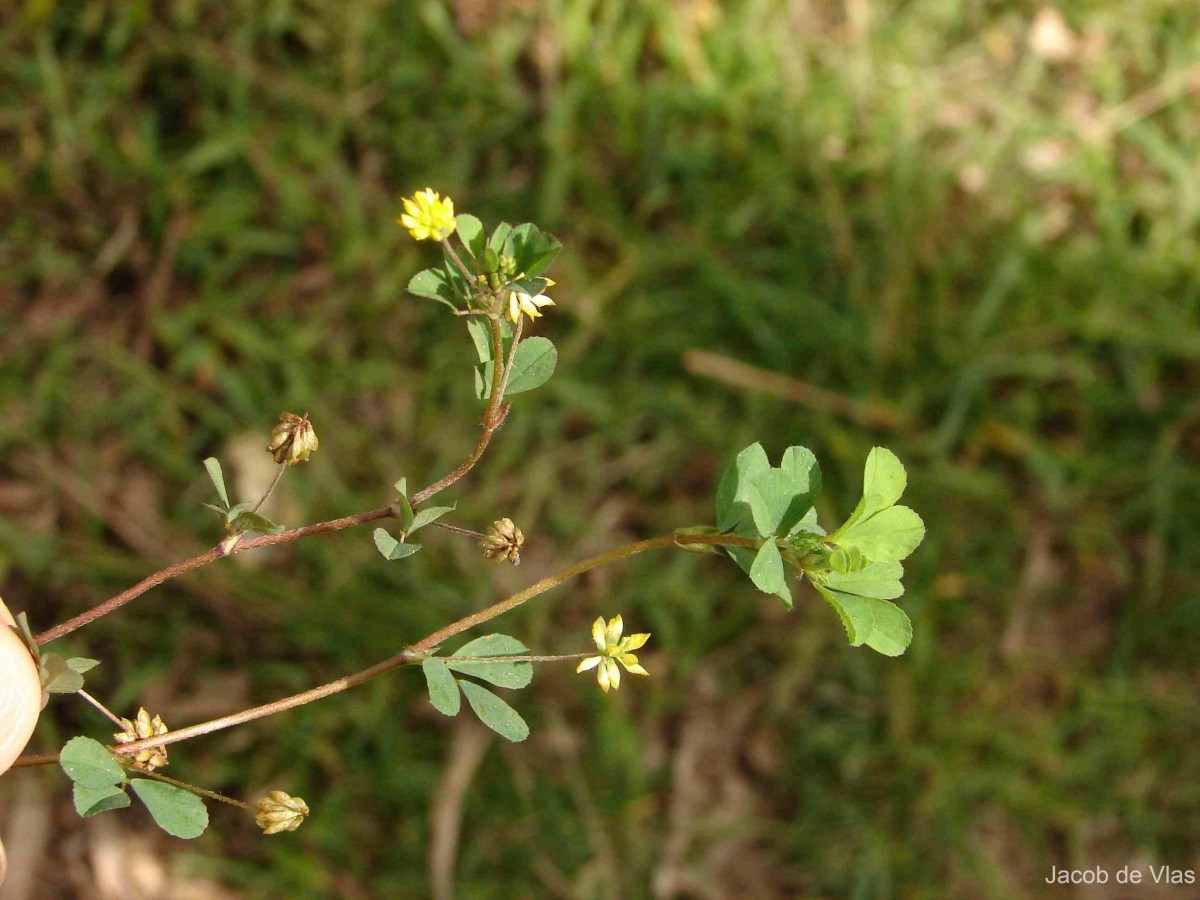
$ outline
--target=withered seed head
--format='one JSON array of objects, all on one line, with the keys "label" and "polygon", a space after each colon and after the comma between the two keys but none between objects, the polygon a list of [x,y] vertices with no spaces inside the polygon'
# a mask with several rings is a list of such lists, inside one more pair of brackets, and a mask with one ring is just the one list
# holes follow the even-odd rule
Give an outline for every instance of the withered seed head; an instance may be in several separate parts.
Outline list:
[{"label": "withered seed head", "polygon": [[497,562],[510,561],[514,566],[520,563],[520,554],[524,541],[523,532],[508,518],[503,518],[494,522],[488,529],[480,545],[486,557]]}]

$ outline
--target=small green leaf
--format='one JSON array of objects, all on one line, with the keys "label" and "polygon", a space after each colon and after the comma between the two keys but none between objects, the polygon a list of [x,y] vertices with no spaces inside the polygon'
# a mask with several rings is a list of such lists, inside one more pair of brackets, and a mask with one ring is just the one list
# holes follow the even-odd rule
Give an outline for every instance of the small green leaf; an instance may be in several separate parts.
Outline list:
[{"label": "small green leaf", "polygon": [[69,667],[67,661],[59,655],[54,653],[44,653],[41,657],[39,663],[39,674],[43,691],[50,693],[73,693],[84,687],[85,681],[81,675]]},{"label": "small green leaf", "polygon": [[814,576],[813,580],[831,589],[844,593],[879,599],[890,600],[896,599],[903,595],[904,588],[901,582],[903,575],[903,568],[899,562],[870,562],[858,571],[850,570],[843,573],[836,571],[825,573],[819,576]]},{"label": "small green leaf", "polygon": [[394,490],[402,497],[407,497],[407,481],[406,477],[401,477],[394,485]]},{"label": "small green leaf", "polygon": [[254,532],[264,534],[277,534],[283,531],[284,527],[256,513],[248,511],[242,511],[236,515],[229,524],[230,528],[235,531]]},{"label": "small green leaf", "polygon": [[376,528],[373,534],[375,543],[380,553],[388,560],[396,560],[405,558],[414,554],[422,547],[418,544],[402,543],[398,541],[382,528]]},{"label": "small green leaf", "polygon": [[402,493],[399,497],[397,503],[399,510],[400,531],[407,534],[413,527],[413,523],[415,519],[415,515],[411,505],[407,497]]},{"label": "small green leaf", "polygon": [[461,696],[456,680],[450,673],[444,660],[436,657],[429,657],[422,661],[422,670],[426,680],[431,704],[441,713],[448,716],[457,716],[461,706]]},{"label": "small green leaf", "polygon": [[82,674],[99,665],[100,661],[94,659],[84,658],[68,658],[65,663],[70,669],[79,674]]},{"label": "small green leaf", "polygon": [[536,277],[532,278],[526,277],[508,283],[504,286],[506,290],[520,292],[532,296],[536,296],[543,293],[549,284],[549,280],[544,278]]},{"label": "small green leaf", "polygon": [[456,504],[449,506],[423,508],[417,511],[408,527],[403,529],[407,535],[410,535],[426,525],[430,524],[446,514],[455,510]]},{"label": "small green leaf", "polygon": [[781,554],[773,540],[767,540],[759,549],[750,568],[749,575],[756,587],[763,592],[779,596],[790,609],[793,603],[786,579]]},{"label": "small green leaf", "polygon": [[487,247],[498,254],[504,253],[507,240],[512,231],[512,226],[506,222],[502,222],[497,225],[488,241]]},{"label": "small green leaf", "polygon": [[[553,375],[557,361],[557,350],[549,339],[539,336],[535,336],[522,341],[518,345],[504,396],[508,396],[529,391],[545,384]],[[476,393],[484,400],[490,399],[493,363],[489,361],[476,368]]]},{"label": "small green leaf", "polygon": [[839,615],[852,645],[859,646],[865,644],[880,653],[889,656],[898,656],[904,653],[912,638],[911,624],[906,614],[896,605],[886,600],[863,597],[828,589],[814,583],[817,591],[826,599]]},{"label": "small green leaf", "polygon": [[[460,673],[471,675],[500,687],[519,689],[528,686],[533,676],[533,667],[529,661],[511,662],[494,661],[488,662],[461,662],[456,660],[447,662],[448,667]],[[490,634],[472,641],[460,648],[452,656],[459,657],[490,657],[526,655],[529,649],[514,637],[500,634]]]},{"label": "small green leaf", "polygon": [[746,494],[757,530],[762,535],[785,535],[809,512],[821,486],[821,476],[819,466],[813,454],[804,447],[789,447],[785,452],[780,468],[770,468],[753,476]]},{"label": "small green leaf", "polygon": [[533,277],[539,275],[549,267],[563,246],[554,236],[541,231],[535,225],[525,223],[513,229],[508,241],[509,251],[517,261],[517,269],[526,277]]},{"label": "small green leaf", "polygon": [[456,292],[446,271],[442,269],[427,269],[418,273],[410,280],[407,289],[412,294],[437,300],[457,311],[459,306],[455,303]]},{"label": "small green leaf", "polygon": [[837,544],[848,550],[856,549],[868,560],[885,562],[903,560],[921,543],[925,534],[925,527],[920,517],[910,508],[903,506],[892,506],[865,519],[861,519],[835,537]]},{"label": "small green leaf", "polygon": [[185,839],[197,838],[207,827],[209,820],[208,811],[200,797],[186,790],[167,783],[138,778],[131,781],[130,786],[149,811],[156,824],[170,835]]},{"label": "small green leaf", "polygon": [[907,476],[904,467],[893,453],[885,448],[876,447],[869,453],[864,469],[864,483],[862,497],[853,512],[834,534],[834,539],[860,521],[867,519],[892,506],[898,501],[906,486]]},{"label": "small green leaf", "polygon": [[467,251],[472,261],[479,259],[484,253],[485,245],[484,229],[482,223],[476,216],[466,214],[456,216],[456,232]]},{"label": "small green leaf", "polygon": [[72,781],[87,788],[102,788],[121,783],[124,778],[123,770],[106,747],[93,739],[81,736],[69,740],[61,752],[59,758],[61,767]]},{"label": "small green leaf", "polygon": [[130,798],[122,787],[111,785],[95,788],[86,787],[76,782],[73,787],[74,803],[78,814],[82,817],[90,817],[105,811],[128,807],[132,804]]},{"label": "small green leaf", "polygon": [[27,613],[23,611],[16,614],[17,627],[16,629],[35,660],[40,660],[41,652],[28,620]]},{"label": "small green leaf", "polygon": [[733,530],[742,533],[749,531],[752,535],[762,536],[754,529],[749,500],[752,479],[771,468],[767,455],[761,444],[755,443],[743,449],[725,472],[717,489],[716,500],[717,527],[723,532]]},{"label": "small green leaf", "polygon": [[869,511],[869,515],[894,505],[901,498],[907,483],[906,469],[893,452],[883,447],[875,447],[870,452],[865,463],[863,495],[876,495],[878,507]]},{"label": "small green leaf", "polygon": [[222,502],[223,506],[227,509],[230,507],[230,503],[219,460],[214,457],[204,459],[203,463],[210,478]]},{"label": "small green leaf", "polygon": [[471,707],[484,725],[510,741],[517,742],[525,740],[529,734],[529,726],[515,709],[495,694],[478,685],[468,681],[460,681],[459,684]]},{"label": "small green leaf", "polygon": [[492,357],[492,348],[490,327],[487,318],[480,316],[467,317],[467,327],[480,362],[486,364]]}]

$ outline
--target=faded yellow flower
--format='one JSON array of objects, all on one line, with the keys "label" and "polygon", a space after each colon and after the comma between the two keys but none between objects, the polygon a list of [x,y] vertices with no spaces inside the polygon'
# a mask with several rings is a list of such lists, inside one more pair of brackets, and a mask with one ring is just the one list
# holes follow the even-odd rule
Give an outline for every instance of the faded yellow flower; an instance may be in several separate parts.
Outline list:
[{"label": "faded yellow flower", "polygon": [[306,415],[301,417],[286,411],[280,415],[280,423],[273,428],[270,442],[266,448],[272,455],[277,464],[290,466],[300,462],[305,462],[319,447],[319,442],[313,428]]},{"label": "faded yellow flower", "polygon": [[286,831],[296,831],[309,814],[309,808],[302,798],[291,796],[285,792],[276,790],[271,792],[256,803],[255,821],[266,836]]},{"label": "faded yellow flower", "polygon": [[[541,316],[540,307],[556,305],[553,301],[543,293],[531,295],[522,291],[515,290],[509,292],[507,316],[515,325],[523,313],[533,319]],[[547,287],[553,286],[556,282],[546,278]]]},{"label": "faded yellow flower", "polygon": [[515,566],[520,564],[520,552],[524,542],[524,537],[520,528],[510,519],[506,517],[494,522],[488,529],[480,545],[486,557],[497,562],[509,561]]},{"label": "faded yellow flower", "polygon": [[641,648],[650,637],[650,633],[638,633],[622,638],[623,626],[622,616],[618,614],[605,624],[603,617],[598,617],[592,625],[592,636],[600,655],[585,658],[577,668],[577,672],[583,672],[598,667],[597,680],[602,690],[607,693],[610,689],[617,690],[621,679],[620,666],[630,673],[644,676],[650,674],[639,664],[637,656],[631,651]]},{"label": "faded yellow flower", "polygon": [[[114,735],[116,742],[122,744],[166,734],[169,730],[159,715],[155,715],[152,719],[146,708],[140,708],[135,721],[124,718],[120,720],[124,730]],[[146,771],[150,771],[169,764],[166,746],[157,746],[139,750],[132,755],[133,765]]]},{"label": "faded yellow flower", "polygon": [[449,197],[443,198],[430,188],[414,193],[413,198],[402,198],[405,211],[397,221],[409,230],[412,237],[417,240],[443,240],[456,230],[456,221],[453,202]]}]

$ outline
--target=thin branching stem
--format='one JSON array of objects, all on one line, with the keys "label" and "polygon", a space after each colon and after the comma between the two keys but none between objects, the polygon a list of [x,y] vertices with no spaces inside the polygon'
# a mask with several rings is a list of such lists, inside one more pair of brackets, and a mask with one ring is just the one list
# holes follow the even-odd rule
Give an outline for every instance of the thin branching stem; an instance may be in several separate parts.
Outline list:
[{"label": "thin branching stem", "polygon": [[700,534],[696,535],[670,535],[632,543],[578,562],[477,613],[463,618],[435,632],[392,657],[359,672],[294,695],[212,720],[112,748],[117,754],[130,754],[146,748],[165,745],[212,733],[283,712],[355,687],[386,673],[407,665],[418,664],[427,657],[444,641],[466,630],[495,618],[571,579],[592,569],[645,551],[682,545],[738,546],[752,548],[759,546],[759,541],[732,535]]}]

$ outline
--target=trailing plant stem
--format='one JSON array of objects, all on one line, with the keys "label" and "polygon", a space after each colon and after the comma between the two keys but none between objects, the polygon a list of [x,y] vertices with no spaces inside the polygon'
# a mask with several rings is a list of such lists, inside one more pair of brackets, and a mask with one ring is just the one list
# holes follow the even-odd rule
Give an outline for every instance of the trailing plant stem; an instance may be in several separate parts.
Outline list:
[{"label": "trailing plant stem", "polygon": [[[208,721],[112,748],[116,754],[131,754],[146,748],[165,745],[212,733],[292,709],[354,687],[401,667],[418,663],[429,656],[434,649],[447,639],[499,616],[569,580],[592,569],[645,551],[687,544],[700,544],[757,548],[761,542],[733,535],[711,534],[683,535],[674,534],[632,543],[578,562],[479,612],[461,619],[435,632],[392,657],[359,672],[273,702]],[[514,657],[504,657],[505,662],[515,661]]]}]

